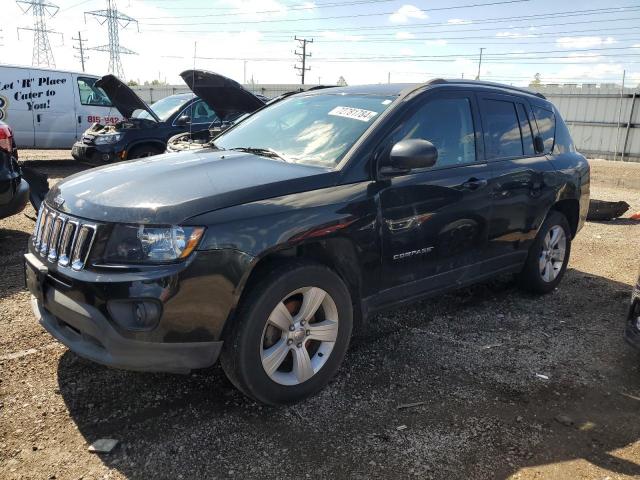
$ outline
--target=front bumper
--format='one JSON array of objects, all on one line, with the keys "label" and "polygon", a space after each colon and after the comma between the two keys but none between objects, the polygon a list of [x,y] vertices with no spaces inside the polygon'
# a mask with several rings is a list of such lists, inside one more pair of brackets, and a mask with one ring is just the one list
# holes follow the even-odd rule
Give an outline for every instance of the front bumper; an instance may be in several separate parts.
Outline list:
[{"label": "front bumper", "polygon": [[626,341],[635,348],[640,349],[640,280],[634,291],[632,296],[632,300],[627,318],[627,322],[624,336]]},{"label": "front bumper", "polygon": [[73,158],[78,161],[91,163],[94,164],[103,164],[118,161],[122,159],[124,148],[118,144],[99,145],[87,144],[80,141],[73,144],[71,153]]},{"label": "front bumper", "polygon": [[0,205],[0,218],[5,218],[20,212],[24,209],[29,199],[29,184],[22,178],[15,193],[7,204]]},{"label": "front bumper", "polygon": [[[150,276],[133,281],[109,283],[108,275],[95,275],[91,272],[83,271],[76,273],[92,279],[85,281],[61,276],[51,263],[41,261],[35,254],[30,253],[25,256],[25,277],[28,288],[32,295],[31,304],[37,320],[50,334],[80,356],[107,366],[132,370],[186,373],[194,369],[209,367],[215,363],[220,353],[223,343],[220,338],[210,334],[206,329],[214,322],[203,296],[195,298],[188,283],[181,289],[161,290],[156,298],[164,302],[163,314],[158,326],[149,331],[130,331],[117,324],[106,306],[108,299],[152,298],[157,285],[178,286],[180,274],[153,280]],[[198,318],[198,313],[190,311],[198,303],[199,311],[204,313],[203,318]]]}]

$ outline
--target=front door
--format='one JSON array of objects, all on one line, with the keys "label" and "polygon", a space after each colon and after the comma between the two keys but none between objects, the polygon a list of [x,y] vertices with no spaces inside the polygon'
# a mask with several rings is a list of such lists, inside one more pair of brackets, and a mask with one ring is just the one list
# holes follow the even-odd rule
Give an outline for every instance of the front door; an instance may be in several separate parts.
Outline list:
[{"label": "front door", "polygon": [[491,175],[490,167],[483,161],[479,116],[475,96],[469,92],[456,91],[444,92],[432,92],[400,121],[389,140],[391,145],[402,139],[419,138],[428,140],[438,149],[438,159],[434,166],[390,179],[387,186],[379,191],[383,240],[382,281],[391,302],[395,291],[398,298],[405,298],[465,283],[476,276],[486,258],[487,234],[491,211],[491,200],[488,187]]},{"label": "front door", "polygon": [[75,76],[74,86],[74,93],[76,100],[76,125],[75,136],[77,140],[81,140],[84,132],[95,123],[106,125],[114,124],[124,119],[122,115],[113,105],[104,91],[94,85],[99,78],[80,75]]}]

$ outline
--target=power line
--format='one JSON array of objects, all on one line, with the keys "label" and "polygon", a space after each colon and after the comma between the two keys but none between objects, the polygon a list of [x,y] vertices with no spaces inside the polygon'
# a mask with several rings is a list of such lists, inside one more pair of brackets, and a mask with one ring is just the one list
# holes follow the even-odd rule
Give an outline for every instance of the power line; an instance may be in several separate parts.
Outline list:
[{"label": "power line", "polygon": [[45,66],[55,68],[55,63],[48,35],[50,33],[62,35],[62,33],[47,29],[46,21],[46,17],[53,18],[57,13],[60,8],[56,5],[45,0],[17,0],[16,2],[25,14],[32,12],[33,18],[33,27],[18,27],[18,38],[20,30],[29,30],[34,32],[34,39],[32,59],[32,65],[37,66]]},{"label": "power line", "polygon": [[[370,4],[389,3],[396,0],[357,0],[355,1],[345,2],[315,3],[311,5],[308,3],[291,5],[287,6],[287,11],[293,11],[314,10],[324,8],[338,8],[348,6],[368,5]],[[217,11],[238,10],[238,7],[197,7],[182,6],[178,7],[159,7],[168,10],[213,10]],[[150,17],[139,17],[139,19],[153,19],[176,18],[199,18],[203,16],[223,16],[221,15],[190,15],[182,16],[170,15],[172,16]],[[263,11],[250,12],[253,14],[274,13],[279,13],[283,10],[267,10]],[[246,15],[248,12],[235,12],[223,14],[224,16],[231,15]],[[176,0],[164,0],[174,3]]]},{"label": "power line", "polygon": [[311,57],[311,53],[307,53],[307,43],[313,43],[313,39],[300,38],[294,37],[294,40],[298,41],[301,48],[302,48],[302,52],[295,51],[295,53],[298,57],[302,64],[302,66],[294,65],[294,69],[299,71],[298,75],[301,76],[301,84],[304,85],[305,83],[305,72],[310,70],[312,68],[306,66],[306,58]]},{"label": "power line", "polygon": [[135,54],[137,53],[119,44],[119,29],[124,29],[131,23],[137,23],[137,20],[129,16],[118,11],[114,0],[107,0],[107,9],[85,12],[85,23],[86,21],[86,15],[94,16],[101,25],[107,23],[108,33],[108,44],[90,48],[93,50],[105,52],[109,52],[109,62],[108,71],[114,74],[121,79],[125,79],[124,71],[122,65],[120,57],[121,54]]},{"label": "power line", "polygon": [[79,45],[77,48],[74,44],[73,48],[77,50],[79,50],[79,56],[77,55],[74,57],[80,59],[82,68],[82,71],[85,72],[85,60],[87,59],[88,61],[88,56],[85,55],[84,47],[83,42],[86,42],[86,39],[83,39],[80,31],[78,31],[78,38],[72,37],[72,40],[77,41]]},{"label": "power line", "polygon": [[[232,22],[227,21],[221,22],[203,22],[181,23],[152,23],[142,22],[147,25],[162,26],[217,25],[240,24],[255,24],[270,23],[293,22],[307,21],[330,20],[350,18],[357,18],[379,16],[387,16],[396,12],[385,12],[381,13],[373,13],[331,16],[310,18],[277,19],[265,20],[255,20]],[[415,9],[424,13],[436,11],[491,6],[529,2],[530,0],[502,0],[494,2],[473,4],[445,7],[430,9]],[[227,16],[226,15],[216,15],[211,16]]]},{"label": "power line", "polygon": [[[421,27],[453,27],[458,25],[442,24],[415,23],[417,24],[396,26],[392,25],[362,26],[350,28],[346,26],[341,27],[301,30],[280,29],[262,30],[261,33],[266,36],[273,34],[288,35],[301,31],[305,34],[319,35],[324,32],[337,32],[344,33],[353,31],[358,33],[369,30],[392,30],[388,33],[376,33],[380,35],[396,35],[393,31],[398,29],[405,30]],[[507,31],[527,27],[511,25],[505,26],[501,25],[496,27],[458,29],[454,32],[447,30],[438,30],[414,31],[409,33],[454,34],[465,32],[480,32],[496,30]],[[626,17],[622,18],[604,19],[578,21],[572,21],[572,24],[586,24],[638,20],[640,17]],[[175,33],[215,33],[219,34],[242,33],[247,30],[186,30],[171,30]],[[530,32],[511,38],[535,38],[539,36],[559,36],[569,32],[563,30],[562,34],[557,32],[535,33]],[[637,31],[637,27],[605,27],[597,29],[580,30],[584,32],[598,31],[607,32],[611,30],[622,29],[628,30],[633,29]],[[566,22],[562,23],[556,23],[532,25],[528,28],[559,27],[566,27]],[[510,17],[496,18],[491,22],[484,23],[500,23],[508,21]],[[166,32],[166,29],[152,29],[146,28],[146,32]],[[192,23],[187,25],[208,25],[212,23]],[[562,18],[576,15],[559,15],[554,18]],[[145,24],[159,27],[162,24]],[[585,14],[588,16],[597,14]],[[500,38],[509,38],[505,36]]]}]

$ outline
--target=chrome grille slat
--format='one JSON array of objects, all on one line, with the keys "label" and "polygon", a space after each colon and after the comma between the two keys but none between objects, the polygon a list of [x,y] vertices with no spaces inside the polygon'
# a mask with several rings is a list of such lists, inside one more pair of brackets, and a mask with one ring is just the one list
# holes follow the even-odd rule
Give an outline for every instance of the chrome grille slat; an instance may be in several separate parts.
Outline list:
[{"label": "chrome grille slat", "polygon": [[71,267],[75,270],[81,270],[84,266],[88,257],[95,232],[94,228],[86,224],[84,224],[79,227],[78,235],[73,249],[73,253],[71,259]]},{"label": "chrome grille slat", "polygon": [[36,252],[43,258],[52,263],[57,263],[61,267],[70,267],[75,270],[81,270],[86,266],[96,234],[97,225],[92,223],[83,221],[55,211],[43,204],[38,214],[32,240]]},{"label": "chrome grille slat", "polygon": [[76,236],[78,228],[78,221],[68,220],[65,226],[60,245],[59,252],[59,256],[58,263],[62,266],[68,266],[70,262],[70,257],[74,240]]},{"label": "chrome grille slat", "polygon": [[40,253],[42,256],[46,256],[48,252],[48,245],[51,232],[55,218],[55,213],[49,211],[46,216],[44,224],[40,247]]},{"label": "chrome grille slat", "polygon": [[53,262],[57,260],[59,251],[58,246],[60,240],[60,236],[65,223],[67,219],[59,215],[58,215],[55,220],[53,224],[52,231],[49,243],[49,252],[47,257],[48,261]]},{"label": "chrome grille slat", "polygon": [[41,237],[41,230],[43,213],[46,209],[43,204],[42,204],[38,212],[38,214],[34,231],[33,240],[34,245],[38,246],[39,240],[40,235]]}]

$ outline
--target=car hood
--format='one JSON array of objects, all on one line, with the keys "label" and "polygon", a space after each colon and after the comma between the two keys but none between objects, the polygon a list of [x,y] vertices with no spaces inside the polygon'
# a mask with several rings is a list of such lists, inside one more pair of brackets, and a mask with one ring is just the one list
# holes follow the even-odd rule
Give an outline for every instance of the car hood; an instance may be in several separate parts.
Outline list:
[{"label": "car hood", "polygon": [[114,75],[110,74],[104,76],[95,83],[95,86],[102,88],[112,103],[120,112],[126,118],[131,118],[134,111],[139,109],[147,111],[156,122],[160,122],[160,120],[147,103],[142,100],[133,90]]},{"label": "car hood", "polygon": [[54,208],[70,215],[96,221],[151,224],[179,224],[196,215],[231,206],[334,185],[337,172],[327,169],[290,163],[241,152],[204,150],[190,152],[167,154],[95,168],[69,177],[55,185],[47,195],[46,202]]},{"label": "car hood", "polygon": [[252,93],[246,90],[237,82],[222,75],[207,71],[201,70],[185,70],[180,75],[188,86],[197,96],[203,100],[223,119],[229,115],[235,113],[250,113],[265,105],[264,101],[260,99]]}]

